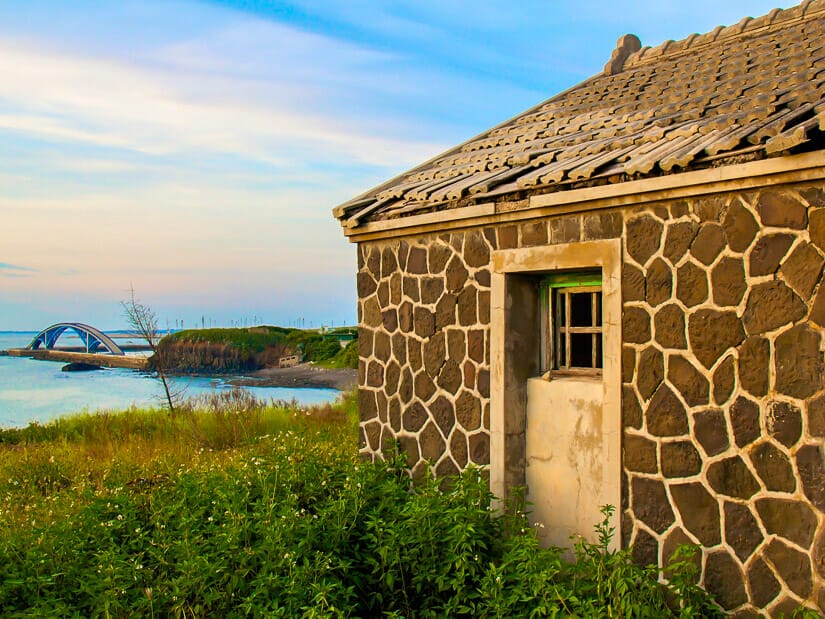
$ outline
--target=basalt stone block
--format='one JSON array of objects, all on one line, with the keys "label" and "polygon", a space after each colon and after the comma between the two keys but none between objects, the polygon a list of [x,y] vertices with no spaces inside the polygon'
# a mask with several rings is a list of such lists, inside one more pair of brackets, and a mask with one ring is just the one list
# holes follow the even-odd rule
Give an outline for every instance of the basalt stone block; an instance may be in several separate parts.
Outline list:
[{"label": "basalt stone block", "polygon": [[423,362],[421,346],[421,342],[418,340],[410,337],[407,341],[407,348],[409,364],[414,373],[423,368]]},{"label": "basalt stone block", "polygon": [[378,287],[376,296],[378,300],[379,305],[382,309],[388,307],[390,303],[390,294],[389,285],[388,281],[384,280],[385,281],[380,282]]},{"label": "basalt stone block", "polygon": [[452,249],[447,245],[439,243],[434,243],[429,246],[428,251],[429,272],[434,275],[442,272],[446,266],[448,261],[453,255]]},{"label": "basalt stone block", "polygon": [[450,439],[450,451],[453,458],[462,469],[468,464],[468,451],[467,440],[465,434],[457,429],[452,432]]},{"label": "basalt stone block", "polygon": [[498,244],[500,249],[511,249],[519,247],[518,238],[518,227],[514,225],[510,226],[503,226],[498,229]]},{"label": "basalt stone block", "polygon": [[768,433],[785,446],[790,448],[798,441],[801,436],[802,430],[802,415],[800,409],[791,403],[779,401],[774,401],[769,404],[766,422]]},{"label": "basalt stone block", "polygon": [[623,338],[626,342],[642,344],[648,342],[651,336],[651,320],[649,314],[641,307],[624,306],[623,313],[622,332]]},{"label": "basalt stone block", "polygon": [[369,253],[366,260],[366,269],[376,280],[380,278],[380,272],[381,252],[380,248],[374,246],[369,249]]},{"label": "basalt stone block", "polygon": [[363,388],[358,390],[359,415],[361,422],[366,421],[378,417],[378,411],[374,392]]},{"label": "basalt stone block", "polygon": [[760,412],[758,404],[740,395],[730,407],[730,418],[736,445],[741,448],[753,442],[761,435],[760,422]]},{"label": "basalt stone block", "polygon": [[451,294],[444,294],[438,302],[436,306],[436,311],[435,315],[436,319],[435,324],[438,329],[442,329],[449,326],[454,326],[456,323],[456,309],[458,301],[458,296]]},{"label": "basalt stone block", "polygon": [[467,359],[464,364],[463,369],[464,383],[464,387],[468,389],[473,389],[475,386],[476,372],[476,368],[473,362]]},{"label": "basalt stone block", "polygon": [[380,438],[382,426],[379,421],[375,420],[367,423],[362,426],[366,441],[366,446],[373,451],[378,451],[380,444]]},{"label": "basalt stone block", "polygon": [[479,231],[475,230],[467,234],[465,238],[464,253],[464,260],[467,265],[474,268],[479,268],[488,265],[490,261],[490,249]]},{"label": "basalt stone block", "polygon": [[723,452],[729,447],[730,443],[726,421],[723,412],[717,409],[711,409],[699,412],[694,415],[694,434],[697,440],[705,452],[709,456],[713,456]]},{"label": "basalt stone block", "polygon": [[462,373],[459,365],[451,359],[444,363],[439,373],[436,381],[440,388],[454,394],[457,392],[462,383]]},{"label": "basalt stone block", "polygon": [[440,277],[423,277],[420,281],[420,299],[423,304],[429,305],[437,302],[441,296],[444,290],[444,279]]},{"label": "basalt stone block", "polygon": [[426,374],[426,372],[422,371],[415,375],[414,384],[414,390],[416,398],[424,402],[428,401],[433,396],[436,391],[436,387],[431,377]]},{"label": "basalt stone block", "polygon": [[689,262],[680,267],[677,272],[677,282],[676,297],[689,308],[702,303],[708,299],[708,284],[706,272],[695,264]]},{"label": "basalt stone block", "polygon": [[726,610],[730,610],[747,602],[748,598],[744,581],[744,576],[738,563],[727,551],[719,550],[707,554],[704,576],[704,586],[707,591],[714,595],[716,601]]},{"label": "basalt stone block", "polygon": [[401,379],[399,385],[398,393],[401,399],[402,403],[407,404],[411,402],[414,388],[414,380],[412,372],[408,366],[402,369]]},{"label": "basalt stone block", "polygon": [[360,359],[367,359],[372,355],[373,349],[373,342],[374,338],[373,331],[364,327],[358,327],[358,351]]},{"label": "basalt stone block", "polygon": [[457,306],[459,323],[463,326],[471,326],[476,324],[478,315],[477,311],[478,307],[476,290],[475,287],[470,285],[465,287],[458,295]]},{"label": "basalt stone block", "polygon": [[739,348],[739,376],[741,386],[752,395],[760,397],[768,393],[770,373],[770,343],[765,337],[751,336]]},{"label": "basalt stone block", "polygon": [[680,201],[670,204],[670,214],[673,219],[678,218],[686,216],[690,213],[690,206],[688,202],[684,201]]},{"label": "basalt stone block", "polygon": [[484,338],[484,331],[480,329],[472,329],[467,332],[468,352],[468,356],[474,361],[478,363],[484,362],[485,351]]},{"label": "basalt stone block", "polygon": [[623,226],[624,220],[621,212],[613,211],[614,212],[587,214],[582,217],[582,240],[593,240],[615,238],[621,237],[623,230]]},{"label": "basalt stone block", "polygon": [[414,246],[410,248],[406,268],[407,272],[413,274],[424,274],[428,273],[427,258],[427,251],[424,247]]},{"label": "basalt stone block", "polygon": [[378,301],[375,296],[373,296],[366,299],[363,304],[363,314],[361,322],[368,327],[377,327],[383,325],[383,318]]},{"label": "basalt stone block", "polygon": [[398,397],[393,397],[389,402],[388,407],[389,413],[388,415],[391,428],[396,433],[400,431],[402,427],[401,414],[401,405]]},{"label": "basalt stone block", "polygon": [[451,329],[447,331],[447,349],[449,358],[457,362],[461,362],[466,355],[466,338],[464,332],[458,329]]},{"label": "basalt stone block", "polygon": [[641,566],[658,565],[659,559],[658,555],[659,551],[657,540],[643,529],[638,529],[632,544],[632,558],[635,564]]},{"label": "basalt stone block", "polygon": [[745,333],[741,322],[734,311],[722,311],[703,309],[695,312],[689,319],[689,339],[691,347],[698,360],[708,369],[728,350],[737,346],[745,339]]},{"label": "basalt stone block", "polygon": [[813,510],[803,502],[796,500],[790,500],[770,498],[756,500],[756,508],[762,522],[768,534],[777,535],[804,548],[810,548],[813,541],[817,525],[817,518]]},{"label": "basalt stone block", "polygon": [[772,491],[792,493],[796,490],[796,482],[792,465],[788,457],[778,448],[768,442],[764,442],[753,447],[750,452],[749,456],[760,478],[767,489]]},{"label": "basalt stone block", "polygon": [[646,283],[646,300],[649,305],[655,307],[668,300],[672,294],[672,270],[662,258],[656,258],[647,270]]},{"label": "basalt stone block", "polygon": [[686,412],[684,406],[664,382],[659,387],[651,399],[645,414],[648,431],[655,436],[679,436],[687,434],[689,429]]},{"label": "basalt stone block", "polygon": [[393,357],[402,365],[405,365],[407,360],[407,350],[406,339],[404,335],[400,333],[395,333],[391,338],[391,344]]},{"label": "basalt stone block", "polygon": [[469,437],[469,452],[471,461],[475,464],[483,466],[489,464],[490,459],[489,436],[487,433],[477,433]]},{"label": "basalt stone block", "polygon": [[795,326],[778,336],[775,342],[775,350],[774,359],[776,375],[775,382],[775,388],[777,392],[801,399],[807,398],[823,389],[823,372],[825,368],[820,347],[821,338],[820,333],[804,323]]},{"label": "basalt stone block", "polygon": [[416,400],[404,409],[402,416],[403,429],[408,432],[418,432],[424,425],[428,419],[428,415],[427,411],[421,403]]},{"label": "basalt stone block", "polygon": [[825,209],[819,208],[811,210],[809,217],[809,231],[811,242],[824,252],[825,252]]},{"label": "basalt stone block", "polygon": [[735,384],[735,362],[733,356],[728,356],[717,368],[713,376],[713,397],[716,404],[722,404],[729,399],[733,391]]},{"label": "basalt stone block", "polygon": [[484,228],[482,232],[484,236],[490,247],[494,250],[498,249],[496,230],[494,227],[487,227],[489,228]]},{"label": "basalt stone block", "polygon": [[667,374],[668,380],[681,394],[688,405],[692,407],[707,404],[709,400],[709,381],[688,361],[679,355],[670,355],[668,359],[668,370]]},{"label": "basalt stone block", "polygon": [[728,496],[743,499],[748,499],[760,490],[760,486],[745,464],[741,457],[735,456],[712,463],[708,469],[707,478],[712,488],[718,493]]},{"label": "basalt stone block", "polygon": [[388,394],[392,394],[396,393],[400,379],[401,373],[401,369],[397,362],[392,361],[386,366],[385,375],[385,382],[384,389]]},{"label": "basalt stone block", "polygon": [[825,454],[822,447],[818,445],[803,445],[796,454],[796,462],[805,495],[820,512],[825,512]]},{"label": "basalt stone block", "polygon": [[820,286],[811,309],[809,317],[812,322],[821,327],[825,327],[825,286]]},{"label": "basalt stone block", "polygon": [[728,245],[735,252],[743,252],[750,246],[759,230],[759,225],[754,217],[748,209],[738,199],[733,201],[728,208],[722,223]]},{"label": "basalt stone block", "polygon": [[401,273],[397,272],[390,276],[389,282],[390,296],[390,304],[397,306],[402,300],[402,284],[403,278]]},{"label": "basalt stone block", "polygon": [[431,421],[424,427],[419,436],[419,441],[422,458],[432,463],[437,462],[444,452],[446,447],[446,443],[442,437],[440,432],[435,424]]},{"label": "basalt stone block", "polygon": [[401,304],[398,310],[398,321],[400,330],[404,333],[408,333],[412,331],[414,326],[413,310],[413,306],[410,302],[406,301]]},{"label": "basalt stone block", "polygon": [[663,347],[668,348],[682,349],[686,348],[685,319],[684,312],[679,305],[674,303],[665,305],[658,310],[654,317],[654,328],[656,341]]},{"label": "basalt stone block", "polygon": [[773,564],[780,576],[794,593],[802,599],[806,599],[811,595],[813,585],[810,559],[807,555],[789,546],[778,539],[773,539],[765,550],[765,557]]},{"label": "basalt stone block", "polygon": [[675,518],[666,493],[664,485],[661,481],[653,479],[634,477],[631,482],[632,509],[636,517],[656,532],[661,534],[674,522]]},{"label": "basalt stone block", "polygon": [[758,558],[749,565],[747,576],[750,589],[752,602],[757,607],[764,608],[779,595],[781,589],[781,585],[776,579],[771,570],[762,558]]},{"label": "basalt stone block", "polygon": [[705,221],[720,221],[723,213],[728,204],[729,198],[725,195],[714,195],[697,198],[693,203],[693,210],[700,220]]},{"label": "basalt stone block", "polygon": [[419,278],[408,276],[404,276],[402,282],[402,291],[403,295],[415,302],[419,302],[421,299],[419,284]]},{"label": "basalt stone block", "polygon": [[479,291],[477,299],[478,309],[478,320],[479,324],[486,325],[490,324],[490,309],[491,305],[490,298],[491,293],[487,290],[483,291]]},{"label": "basalt stone block", "polygon": [[825,394],[820,394],[808,401],[807,406],[808,432],[812,437],[825,438]]},{"label": "basalt stone block", "polygon": [[381,253],[381,278],[387,278],[398,270],[398,263],[395,254],[391,248],[385,247]]},{"label": "basalt stone block", "polygon": [[772,274],[776,272],[783,258],[794,240],[794,235],[783,233],[776,233],[767,235],[759,239],[751,251],[749,258],[749,272],[751,277],[755,277]]},{"label": "basalt stone block", "polygon": [[802,319],[807,312],[806,306],[800,297],[782,281],[776,280],[756,285],[750,291],[742,321],[748,334],[759,334],[774,330],[790,322],[796,322]]},{"label": "basalt stone block", "polygon": [[521,239],[523,247],[539,246],[548,244],[548,229],[546,221],[542,220],[541,221],[531,222],[523,224],[521,228]]},{"label": "basalt stone block", "polygon": [[446,273],[446,286],[448,291],[453,292],[457,292],[463,289],[468,279],[469,273],[465,267],[463,262],[460,257],[456,255],[448,262]]},{"label": "basalt stone block", "polygon": [[806,206],[795,196],[787,192],[769,190],[762,193],[759,197],[756,208],[764,226],[782,227],[800,230],[806,228],[808,221]]},{"label": "basalt stone block", "polygon": [[645,265],[649,258],[658,250],[661,243],[664,226],[660,221],[648,215],[643,215],[627,222],[626,248],[629,255],[640,265]]},{"label": "basalt stone block", "polygon": [[460,425],[467,431],[473,431],[478,429],[481,424],[481,406],[478,398],[468,391],[462,391],[456,400],[455,407],[456,417]]},{"label": "basalt stone block", "polygon": [[581,218],[577,216],[568,216],[570,215],[549,220],[548,226],[550,239],[553,244],[570,243],[581,240],[582,231]]},{"label": "basalt stone block", "polygon": [[367,367],[367,385],[371,387],[379,387],[383,386],[384,380],[384,368],[382,364],[377,361],[370,361]]},{"label": "basalt stone block", "polygon": [[477,388],[480,395],[484,398],[490,398],[490,373],[488,369],[479,369],[477,377]]},{"label": "basalt stone block", "polygon": [[623,346],[622,351],[622,381],[626,383],[632,382],[635,374],[636,362],[636,350],[628,346]]},{"label": "basalt stone block", "polygon": [[625,433],[624,440],[624,453],[623,460],[625,469],[629,471],[644,473],[658,473],[658,468],[657,447],[656,443],[642,436]]},{"label": "basalt stone block", "polygon": [[449,436],[455,424],[455,412],[452,402],[443,396],[439,396],[429,406],[430,413],[444,436]]},{"label": "basalt stone block", "polygon": [[628,385],[624,385],[622,389],[622,423],[623,427],[631,427],[636,429],[640,429],[643,421],[642,411],[635,392],[632,387]]},{"label": "basalt stone block", "polygon": [[662,352],[653,346],[649,346],[640,353],[639,358],[637,386],[640,394],[644,400],[648,400],[653,394],[661,383],[664,377],[664,357]]},{"label": "basalt stone block", "polygon": [[809,206],[816,207],[820,207],[825,206],[825,191],[819,187],[809,187],[799,191],[800,196],[807,202]]},{"label": "basalt stone block", "polygon": [[[680,546],[685,545],[694,545],[695,541],[686,534],[682,529],[677,527],[668,535],[663,544],[662,549],[662,565],[665,569],[665,576],[668,577],[667,569],[676,562],[683,560],[674,556]],[[694,553],[689,560],[695,567],[697,575],[701,573],[701,553]]]},{"label": "basalt stone block", "polygon": [[626,262],[622,267],[622,300],[626,302],[629,301],[641,301],[645,299],[646,295],[646,282],[644,274],[640,269]]},{"label": "basalt stone block", "polygon": [[489,288],[491,284],[491,277],[489,269],[481,269],[476,271],[473,277],[480,286],[484,288]]},{"label": "basalt stone block", "polygon": [[732,502],[725,502],[724,506],[725,524],[725,540],[744,564],[764,538],[756,518],[747,506]]},{"label": "basalt stone block", "polygon": [[450,478],[453,478],[459,474],[459,470],[451,458],[447,457],[448,458],[443,458],[436,468],[435,476],[440,479],[442,483],[446,482],[445,485],[441,486],[443,489],[447,490],[453,487],[455,480]]},{"label": "basalt stone block", "polygon": [[825,263],[821,255],[811,244],[803,242],[796,247],[782,265],[780,269],[780,274],[800,296],[804,300],[809,300],[816,286],[820,279]]},{"label": "basalt stone block", "polygon": [[825,529],[820,534],[814,546],[812,555],[815,571],[819,578],[825,578]]},{"label": "basalt stone block", "polygon": [[698,483],[674,484],[670,486],[670,490],[685,527],[705,546],[712,546],[718,544],[721,540],[721,527],[718,503],[714,497],[706,490],[702,484]]},{"label": "basalt stone block", "polygon": [[713,299],[716,305],[723,306],[737,306],[742,299],[747,287],[745,276],[744,263],[741,258],[723,257],[713,269],[711,276]]},{"label": "basalt stone block", "polygon": [[382,319],[384,331],[387,333],[391,333],[395,332],[398,328],[398,315],[396,310],[392,308],[382,311]]},{"label": "basalt stone block", "polygon": [[426,308],[418,306],[420,307],[415,307],[413,316],[414,328],[416,335],[423,339],[432,336],[435,332],[435,314]]},{"label": "basalt stone block", "polygon": [[698,474],[701,469],[702,464],[700,455],[692,443],[685,441],[670,443],[663,443],[661,447],[661,465],[664,476],[668,478],[674,478],[687,477]]},{"label": "basalt stone block", "polygon": [[665,243],[663,251],[664,255],[674,266],[687,252],[695,236],[699,226],[695,222],[689,221],[669,224],[667,230]]},{"label": "basalt stone block", "polygon": [[356,277],[357,291],[358,297],[362,299],[371,295],[377,290],[378,284],[369,272],[359,272]]},{"label": "basalt stone block", "polygon": [[724,231],[721,225],[714,223],[705,223],[700,228],[690,246],[690,253],[703,264],[710,265],[716,258],[725,246],[726,241]]},{"label": "basalt stone block", "polygon": [[423,353],[422,358],[425,370],[430,377],[436,377],[447,359],[445,337],[443,332],[438,332],[429,340],[424,343],[422,349]]}]

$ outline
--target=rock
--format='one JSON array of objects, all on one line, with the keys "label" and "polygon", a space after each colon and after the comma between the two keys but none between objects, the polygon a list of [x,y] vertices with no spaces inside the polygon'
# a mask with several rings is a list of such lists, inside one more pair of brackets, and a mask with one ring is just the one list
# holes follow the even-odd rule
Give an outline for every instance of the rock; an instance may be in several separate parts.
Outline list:
[{"label": "rock", "polygon": [[581,237],[581,218],[576,216],[567,215],[549,220],[549,236],[553,244],[568,243],[579,241]]},{"label": "rock", "polygon": [[632,387],[628,385],[624,385],[622,389],[622,421],[623,427],[631,427],[637,429],[641,428],[643,419],[642,412],[638,399]]},{"label": "rock", "polygon": [[655,436],[679,436],[687,434],[689,430],[687,416],[683,405],[674,394],[667,384],[663,383],[659,387],[651,399],[645,415],[649,432]]},{"label": "rock", "polygon": [[733,391],[735,384],[735,364],[733,356],[728,356],[717,368],[713,376],[713,397],[716,404],[721,405],[729,399]]},{"label": "rock", "polygon": [[731,502],[725,502],[724,506],[725,524],[725,540],[734,551],[740,560],[745,563],[764,538],[758,523],[748,506]]},{"label": "rock", "polygon": [[582,223],[582,236],[583,240],[592,240],[612,238],[618,238],[622,236],[624,219],[621,212],[617,211],[611,212],[600,212],[584,215]]},{"label": "rock", "polygon": [[471,461],[477,465],[484,466],[489,464],[489,435],[486,433],[478,433],[469,437],[469,452]]},{"label": "rock", "polygon": [[812,579],[810,559],[804,554],[790,547],[778,539],[772,539],[765,552],[765,556],[775,567],[781,577],[792,591],[802,599],[807,599],[812,591]]},{"label": "rock", "polygon": [[694,414],[694,434],[697,440],[705,452],[709,456],[713,456],[723,452],[729,447],[730,443],[727,431],[727,425],[722,411],[717,409],[710,409]]},{"label": "rock", "polygon": [[391,248],[385,246],[381,253],[381,278],[387,278],[398,271],[398,263],[395,255]]},{"label": "rock", "polygon": [[780,274],[803,300],[809,300],[822,274],[825,262],[820,254],[810,243],[801,242],[792,252],[782,265],[780,269]]},{"label": "rock", "polygon": [[825,457],[821,446],[808,444],[800,448],[796,455],[796,462],[805,495],[819,511],[825,513]]},{"label": "rock", "polygon": [[476,324],[478,315],[477,294],[476,288],[472,285],[468,285],[458,294],[457,304],[459,324],[463,326],[472,326]]},{"label": "rock", "polygon": [[800,409],[791,403],[780,401],[774,401],[769,404],[766,422],[767,432],[786,447],[790,448],[798,441],[801,436],[802,430],[802,415]]},{"label": "rock", "polygon": [[759,225],[754,217],[748,209],[737,199],[732,202],[727,210],[722,224],[729,247],[736,252],[742,253],[750,246],[759,230]]},{"label": "rock", "polygon": [[413,317],[414,329],[417,336],[423,339],[430,337],[435,333],[435,314],[426,308],[418,306],[414,310]]},{"label": "rock", "polygon": [[684,526],[705,546],[712,546],[718,544],[721,540],[721,530],[719,508],[717,501],[704,487],[701,483],[689,483],[685,484],[674,484],[669,487],[677,508],[681,515]]},{"label": "rock", "polygon": [[756,208],[764,226],[783,227],[800,230],[805,229],[808,223],[807,208],[794,196],[787,192],[769,190],[763,192],[759,197]]},{"label": "rock", "polygon": [[758,404],[740,395],[731,406],[730,411],[730,417],[736,445],[741,448],[751,443],[761,436],[760,420],[760,412]]},{"label": "rock", "polygon": [[413,274],[424,274],[428,273],[427,260],[427,250],[418,246],[414,246],[410,248],[407,263],[407,272]]},{"label": "rock", "polygon": [[807,402],[808,430],[811,436],[818,438],[825,438],[825,394],[821,393]]},{"label": "rock", "polygon": [[419,438],[419,442],[422,458],[431,463],[435,463],[443,454],[446,447],[446,444],[434,422],[429,422],[420,433]]},{"label": "rock", "polygon": [[[664,542],[662,550],[662,567],[665,568],[665,574],[667,577],[667,568],[674,563],[674,555],[680,546],[686,545],[695,546],[694,540],[687,535],[681,528],[677,527],[667,536]],[[701,573],[701,552],[696,552],[689,561],[695,566],[697,575]],[[683,556],[680,560],[684,560]]]},{"label": "rock", "polygon": [[702,303],[708,298],[708,286],[707,275],[705,271],[691,262],[689,262],[680,267],[677,272],[677,286],[676,297],[688,307],[692,307]]},{"label": "rock", "polygon": [[358,297],[363,299],[373,294],[377,289],[378,285],[372,275],[367,272],[359,272],[356,276],[356,285]]},{"label": "rock", "polygon": [[809,231],[811,240],[820,250],[825,251],[825,209],[819,208],[811,210],[809,224]]},{"label": "rock", "polygon": [[774,234],[769,234],[759,239],[751,251],[749,258],[749,273],[751,277],[756,277],[766,275],[774,274],[777,270],[782,259],[786,254],[794,239],[794,235],[783,233],[778,233]]},{"label": "rock", "polygon": [[442,272],[447,264],[448,260],[452,257],[453,253],[449,246],[438,242],[433,242],[428,249],[428,261],[429,265],[428,272],[434,275]]},{"label": "rock", "polygon": [[644,274],[640,269],[626,262],[622,268],[622,299],[624,302],[631,301],[641,301],[645,299],[646,293],[646,282]]},{"label": "rock", "polygon": [[488,265],[490,261],[490,249],[479,231],[475,230],[466,234],[464,248],[464,260],[467,265],[473,268],[480,268]]},{"label": "rock", "polygon": [[500,249],[512,249],[518,247],[518,227],[514,225],[509,226],[503,226],[498,229],[498,243]]},{"label": "rock", "polygon": [[697,224],[691,221],[670,224],[667,229],[665,244],[663,252],[665,256],[674,266],[688,250],[696,234],[698,228]]},{"label": "rock", "polygon": [[752,448],[749,455],[760,478],[767,489],[772,491],[793,493],[797,487],[792,464],[786,455],[778,448],[767,441]]},{"label": "rock", "polygon": [[664,358],[662,352],[653,346],[649,346],[640,353],[639,357],[637,386],[640,394],[645,401],[649,399],[664,378]]},{"label": "rock", "polygon": [[756,500],[756,508],[767,533],[780,536],[787,540],[792,542],[803,548],[810,548],[813,540],[817,525],[817,518],[812,509],[799,500],[790,500],[770,498]]},{"label": "rock", "polygon": [[775,280],[756,285],[749,292],[747,302],[742,321],[746,331],[749,335],[765,333],[776,329],[788,323],[796,322],[802,319],[807,312],[806,306],[800,297],[790,288],[779,280]]},{"label": "rock", "polygon": [[752,596],[752,603],[758,607],[765,608],[773,600],[777,597],[781,590],[781,586],[766,563],[761,558],[752,562],[748,570],[748,580]]},{"label": "rock", "polygon": [[661,243],[663,228],[663,224],[651,216],[646,214],[627,221],[626,247],[628,254],[639,264],[644,266],[649,258],[657,251]]},{"label": "rock", "polygon": [[670,298],[672,293],[672,274],[671,269],[663,259],[657,257],[647,270],[646,283],[646,301],[651,307],[655,307],[659,305]]},{"label": "rock", "polygon": [[470,431],[478,429],[481,424],[481,406],[479,401],[473,394],[468,391],[462,391],[456,400],[455,408],[457,420],[465,430]]},{"label": "rock", "polygon": [[747,288],[745,277],[744,263],[741,258],[723,257],[713,269],[711,276],[713,299],[717,306],[737,306],[742,299]]},{"label": "rock", "polygon": [[65,365],[61,367],[61,372],[84,372],[101,370],[102,368],[100,366],[92,364],[80,362],[73,362]]},{"label": "rock", "polygon": [[462,290],[466,284],[469,274],[460,257],[456,255],[448,262],[446,273],[446,286],[447,290],[454,293]]},{"label": "rock", "polygon": [[743,342],[739,349],[739,376],[741,386],[752,395],[759,397],[767,395],[769,387],[770,359],[770,343],[765,337],[751,336]]},{"label": "rock", "polygon": [[420,281],[420,294],[422,303],[429,305],[437,302],[441,296],[444,290],[444,279],[440,277],[423,277]]},{"label": "rock", "polygon": [[468,450],[466,437],[462,431],[457,429],[452,432],[450,439],[450,451],[452,456],[460,468],[465,468],[468,462]]},{"label": "rock", "polygon": [[718,550],[708,554],[704,574],[704,585],[708,592],[714,595],[717,602],[726,610],[730,610],[747,602],[748,598],[744,582],[744,577],[737,561],[727,552],[723,550]]},{"label": "rock", "polygon": [[807,398],[823,389],[823,358],[820,348],[821,337],[819,332],[802,322],[781,334],[776,338],[774,359],[776,375],[775,382],[775,388],[777,392],[801,399]]},{"label": "rock", "polygon": [[750,472],[741,457],[733,456],[710,464],[708,469],[707,478],[711,486],[716,492],[728,496],[743,499],[748,499],[761,489],[759,484]]},{"label": "rock", "polygon": [[[421,292],[418,278],[408,276],[404,276],[402,280],[402,292],[403,296],[417,303],[417,302],[421,301]],[[397,304],[401,302],[400,298],[397,300],[393,299],[393,303]],[[434,300],[425,302],[426,303],[434,302]]]},{"label": "rock", "polygon": [[659,561],[658,552],[658,544],[657,540],[643,529],[638,529],[635,536],[632,546],[632,556],[634,563],[640,566],[646,566],[650,565],[657,566]]},{"label": "rock", "polygon": [[680,392],[688,406],[698,406],[709,403],[709,381],[688,361],[679,355],[670,355],[668,359],[668,381]]},{"label": "rock", "polygon": [[744,340],[745,336],[742,323],[733,311],[720,311],[708,309],[703,309],[695,312],[689,319],[689,332],[690,344],[698,360],[708,369],[728,350],[737,346]]},{"label": "rock", "polygon": [[674,303],[662,306],[657,312],[654,317],[654,324],[655,338],[658,343],[665,348],[686,349],[685,317],[684,313],[680,306]]},{"label": "rock", "polygon": [[626,383],[632,382],[635,376],[636,360],[636,350],[629,346],[622,346],[622,381]]},{"label": "rock", "polygon": [[637,518],[658,533],[662,533],[673,523],[675,518],[667,497],[664,485],[658,480],[637,477],[632,480],[631,487],[633,511]]},{"label": "rock", "polygon": [[651,337],[651,322],[650,317],[646,311],[639,307],[625,306],[623,310],[622,336],[626,342],[642,344],[648,342]]},{"label": "rock", "polygon": [[439,300],[436,305],[435,320],[435,328],[440,329],[456,325],[456,310],[458,299],[456,295],[452,294],[444,294]]},{"label": "rock", "polygon": [[439,386],[444,390],[452,394],[457,392],[462,383],[462,374],[460,366],[451,359],[445,362],[438,375],[436,381]]},{"label": "rock", "polygon": [[703,264],[710,265],[716,258],[724,247],[726,242],[724,231],[721,225],[714,223],[704,223],[700,228],[690,247],[690,253]]},{"label": "rock", "polygon": [[421,403],[416,401],[406,407],[402,415],[402,419],[403,429],[409,432],[418,432],[423,426],[428,419],[428,415],[427,411]]},{"label": "rock", "polygon": [[688,477],[699,473],[702,465],[699,453],[690,441],[681,441],[672,443],[663,443],[661,447],[661,465],[663,474],[668,478]]},{"label": "rock", "polygon": [[657,447],[656,443],[642,436],[626,433],[624,440],[624,456],[623,460],[626,470],[635,472],[648,473],[658,473],[658,468]]},{"label": "rock", "polygon": [[548,230],[547,223],[543,220],[523,224],[521,228],[522,247],[541,246],[548,244]]}]

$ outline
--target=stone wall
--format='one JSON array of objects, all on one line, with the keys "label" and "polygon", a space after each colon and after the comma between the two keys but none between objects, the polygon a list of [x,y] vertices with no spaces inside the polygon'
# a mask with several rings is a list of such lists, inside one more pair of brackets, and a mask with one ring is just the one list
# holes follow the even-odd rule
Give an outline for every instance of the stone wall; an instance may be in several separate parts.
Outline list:
[{"label": "stone wall", "polygon": [[825,257],[825,191],[804,185],[743,194],[727,194],[637,208],[578,215],[403,240],[377,241],[359,246],[360,397],[364,454],[376,454],[396,438],[416,475],[430,463],[438,475],[450,474],[470,463],[489,463],[489,260],[491,251],[604,238],[624,237],[622,393],[623,440],[622,537],[640,562],[664,564],[680,542],[701,544],[703,583],[725,607],[746,616],[763,607],[773,616],[806,600],[825,610],[825,402],[822,331],[825,326],[825,286],[821,286]]}]

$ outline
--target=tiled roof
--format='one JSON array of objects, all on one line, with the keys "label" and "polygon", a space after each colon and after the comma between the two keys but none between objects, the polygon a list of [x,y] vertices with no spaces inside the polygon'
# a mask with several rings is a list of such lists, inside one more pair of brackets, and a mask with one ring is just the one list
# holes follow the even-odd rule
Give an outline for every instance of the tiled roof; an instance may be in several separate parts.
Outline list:
[{"label": "tiled roof", "polygon": [[825,0],[810,1],[754,19],[746,18],[735,25],[640,50],[636,37],[624,36],[604,72],[408,172],[337,207],[335,213],[347,227],[370,221],[450,208],[522,191],[559,191],[578,183],[628,179],[703,167],[718,159],[747,153],[750,157],[766,157],[825,145]]}]

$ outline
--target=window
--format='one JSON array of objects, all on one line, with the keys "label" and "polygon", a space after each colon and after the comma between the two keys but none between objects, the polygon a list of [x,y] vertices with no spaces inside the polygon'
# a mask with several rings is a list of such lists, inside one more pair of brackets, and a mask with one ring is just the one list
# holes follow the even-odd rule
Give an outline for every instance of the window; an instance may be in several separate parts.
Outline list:
[{"label": "window", "polygon": [[602,295],[600,271],[587,271],[555,274],[542,279],[541,286],[542,348],[542,372],[579,374],[600,374],[603,366],[602,335]]}]

